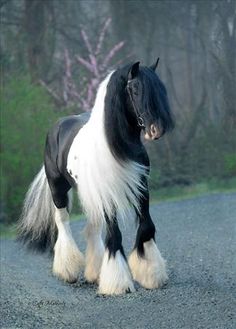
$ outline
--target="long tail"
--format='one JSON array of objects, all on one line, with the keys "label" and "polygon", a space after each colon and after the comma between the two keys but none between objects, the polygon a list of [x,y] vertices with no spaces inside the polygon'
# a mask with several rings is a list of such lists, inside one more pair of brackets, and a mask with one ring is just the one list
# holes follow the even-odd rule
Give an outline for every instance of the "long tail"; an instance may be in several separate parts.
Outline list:
[{"label": "long tail", "polygon": [[26,196],[21,217],[19,221],[18,230],[18,240],[22,241],[25,245],[31,249],[43,252],[47,250],[52,250],[56,241],[57,237],[57,229],[54,218],[55,209],[47,179],[45,172],[44,165],[33,181],[26,195]]}]

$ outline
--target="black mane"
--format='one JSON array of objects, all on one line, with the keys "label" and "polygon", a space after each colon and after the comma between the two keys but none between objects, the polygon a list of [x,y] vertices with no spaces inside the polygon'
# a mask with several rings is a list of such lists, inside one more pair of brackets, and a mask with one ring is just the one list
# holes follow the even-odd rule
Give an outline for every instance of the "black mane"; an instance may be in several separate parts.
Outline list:
[{"label": "black mane", "polygon": [[167,93],[166,89],[163,83],[158,76],[152,69],[145,67],[140,69],[140,74],[142,78],[143,83],[145,86],[145,92],[143,96],[143,102],[145,107],[147,108],[146,115],[152,118],[156,116],[158,124],[162,130],[162,135],[174,128],[174,122],[171,113],[168,100]]},{"label": "black mane", "polygon": [[[132,65],[129,65],[117,70],[112,74],[107,87],[107,91],[105,99],[105,132],[108,144],[113,155],[120,161],[134,160],[139,162],[139,158],[143,158],[143,154],[146,153],[140,139],[141,128],[137,125],[137,118],[133,109],[129,101],[129,98],[126,89],[129,71]],[[169,108],[166,90],[164,85],[160,80],[154,71],[146,67],[141,67],[139,73],[139,80],[141,81],[143,88],[142,103],[144,110],[144,116],[149,124],[154,117],[156,123],[162,128],[162,135],[169,130],[173,128],[173,122]]]},{"label": "black mane", "polygon": [[108,144],[112,153],[116,157],[118,161],[135,160],[140,153],[140,146],[142,146],[140,139],[140,133],[135,121],[133,117],[130,113],[128,107],[126,90],[125,90],[127,83],[127,78],[130,66],[127,66],[122,69],[119,69],[113,73],[111,77],[107,87],[107,91],[105,99],[105,132]]}]

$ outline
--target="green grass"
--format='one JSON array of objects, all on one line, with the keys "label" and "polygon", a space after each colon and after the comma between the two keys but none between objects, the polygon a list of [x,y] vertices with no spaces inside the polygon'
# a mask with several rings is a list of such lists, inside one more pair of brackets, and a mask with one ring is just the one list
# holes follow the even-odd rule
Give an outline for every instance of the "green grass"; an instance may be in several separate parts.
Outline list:
[{"label": "green grass", "polygon": [[81,220],[85,218],[85,215],[82,213],[77,213],[79,214],[75,213],[72,213],[70,216],[70,220],[72,221],[76,221]]},{"label": "green grass", "polygon": [[150,191],[151,203],[155,203],[167,201],[177,201],[191,198],[208,194],[220,193],[224,192],[225,193],[229,193],[236,192],[236,178],[232,178],[227,180],[212,180],[208,182],[204,182],[192,185],[186,186],[176,186],[158,189],[154,191]]},{"label": "green grass", "polygon": [[14,224],[9,225],[1,223],[0,226],[0,237],[3,238],[14,238],[16,235],[16,225]]},{"label": "green grass", "polygon": [[[220,193],[224,192],[225,193],[231,193],[236,192],[236,178],[232,178],[227,180],[212,180],[208,182],[204,182],[188,186],[176,186],[164,188],[160,188],[154,191],[154,190],[150,191],[151,201],[152,204],[161,202],[172,201],[178,201],[192,198],[209,194]],[[10,225],[0,224],[0,238],[14,238],[16,235],[16,228],[15,224]],[[73,213],[71,216],[71,221],[78,221],[86,217],[82,214],[77,214]]]}]

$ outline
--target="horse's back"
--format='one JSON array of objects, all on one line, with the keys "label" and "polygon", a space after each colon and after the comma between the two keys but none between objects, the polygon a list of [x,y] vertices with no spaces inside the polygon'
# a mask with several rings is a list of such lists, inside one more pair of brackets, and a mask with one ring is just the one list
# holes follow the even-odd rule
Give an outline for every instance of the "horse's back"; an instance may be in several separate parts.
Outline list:
[{"label": "horse's back", "polygon": [[88,112],[78,115],[74,115],[62,118],[55,124],[49,132],[47,136],[45,151],[45,163],[46,171],[50,175],[49,171],[56,174],[66,176],[64,177],[68,178],[68,174],[66,170],[68,153],[75,137],[78,133],[81,128],[87,123],[90,117],[90,113]]}]

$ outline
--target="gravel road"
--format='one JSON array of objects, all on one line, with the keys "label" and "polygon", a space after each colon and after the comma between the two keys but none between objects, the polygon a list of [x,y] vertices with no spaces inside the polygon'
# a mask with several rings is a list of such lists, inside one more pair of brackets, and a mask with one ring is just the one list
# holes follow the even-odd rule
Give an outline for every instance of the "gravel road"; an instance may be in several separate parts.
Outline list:
[{"label": "gravel road", "polygon": [[[58,280],[51,274],[51,261],[49,256],[29,253],[13,240],[1,240],[1,329],[33,328],[68,328],[72,329],[89,328],[156,329],[196,329],[200,328],[209,329],[236,329],[236,193],[232,194],[215,194],[177,202],[165,202],[151,206],[151,212],[157,226],[157,242],[162,253],[168,262],[169,282],[162,290],[146,290],[138,286],[135,293],[114,297],[104,297],[96,294],[97,286],[87,284],[81,275],[79,282],[71,285]],[[134,236],[134,224],[129,223],[122,227],[124,244],[127,255],[131,249]],[[86,222],[82,221],[72,223],[72,229],[76,240],[83,252],[85,248],[85,242],[81,232]]]}]

